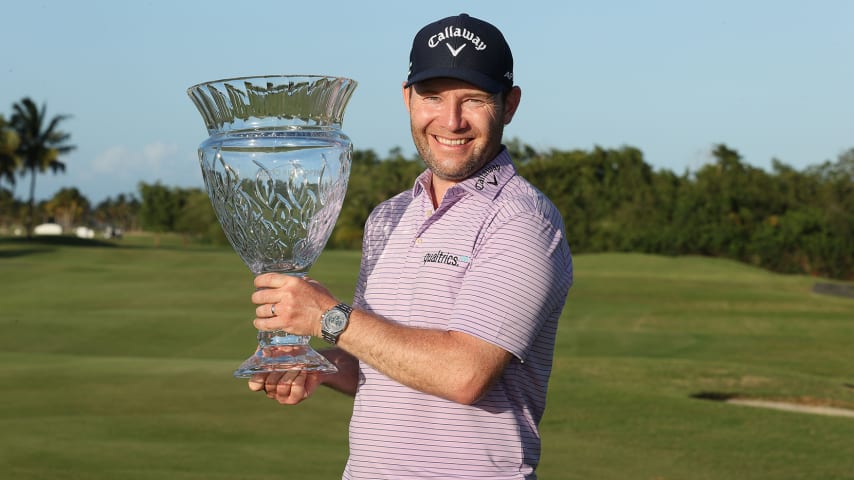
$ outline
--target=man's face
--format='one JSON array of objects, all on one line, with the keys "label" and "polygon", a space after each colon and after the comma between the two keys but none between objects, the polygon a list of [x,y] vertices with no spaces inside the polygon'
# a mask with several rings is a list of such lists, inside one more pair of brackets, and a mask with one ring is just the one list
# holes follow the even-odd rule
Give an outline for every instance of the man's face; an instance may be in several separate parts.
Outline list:
[{"label": "man's face", "polygon": [[504,125],[510,122],[518,104],[521,92],[515,87],[504,102],[501,94],[492,94],[481,90],[469,83],[454,79],[439,78],[420,82],[404,90],[404,97],[407,101],[413,139],[420,155],[434,175],[444,180],[458,182],[472,175],[493,158],[500,150]]}]

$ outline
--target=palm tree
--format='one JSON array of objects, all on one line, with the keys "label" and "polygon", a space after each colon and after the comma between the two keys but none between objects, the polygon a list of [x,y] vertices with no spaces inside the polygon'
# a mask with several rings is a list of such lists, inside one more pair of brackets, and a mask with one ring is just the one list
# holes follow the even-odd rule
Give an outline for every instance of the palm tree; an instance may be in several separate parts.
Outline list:
[{"label": "palm tree", "polygon": [[10,122],[16,130],[20,138],[20,144],[17,151],[23,161],[23,170],[30,175],[29,211],[26,228],[28,237],[32,235],[35,221],[35,186],[37,173],[42,173],[49,169],[54,173],[65,170],[65,164],[58,160],[59,155],[72,151],[76,147],[66,143],[70,139],[70,134],[58,130],[59,123],[70,117],[66,115],[57,115],[48,121],[44,103],[40,110],[30,98],[25,98],[13,105],[13,114]]},{"label": "palm tree", "polygon": [[55,220],[59,224],[67,231],[71,229],[74,225],[81,225],[81,222],[85,223],[87,214],[89,213],[90,207],[89,201],[77,188],[71,187],[66,187],[59,190],[50,200],[46,202],[45,209]]},{"label": "palm tree", "polygon": [[15,186],[15,173],[20,168],[21,162],[20,157],[16,154],[20,143],[19,135],[12,129],[0,114],[0,181],[4,180],[8,181],[10,185]]}]

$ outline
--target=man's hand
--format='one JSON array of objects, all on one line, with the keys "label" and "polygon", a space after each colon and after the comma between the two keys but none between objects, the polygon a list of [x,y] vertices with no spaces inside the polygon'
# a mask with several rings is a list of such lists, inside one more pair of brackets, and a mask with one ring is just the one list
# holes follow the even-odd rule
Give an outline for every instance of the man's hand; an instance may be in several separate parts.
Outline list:
[{"label": "man's hand", "polygon": [[265,331],[282,330],[295,335],[319,337],[321,333],[321,315],[339,302],[325,287],[315,280],[276,273],[268,273],[256,276],[254,283],[257,290],[251,295],[252,302],[256,304],[256,317],[253,323],[258,330]]}]

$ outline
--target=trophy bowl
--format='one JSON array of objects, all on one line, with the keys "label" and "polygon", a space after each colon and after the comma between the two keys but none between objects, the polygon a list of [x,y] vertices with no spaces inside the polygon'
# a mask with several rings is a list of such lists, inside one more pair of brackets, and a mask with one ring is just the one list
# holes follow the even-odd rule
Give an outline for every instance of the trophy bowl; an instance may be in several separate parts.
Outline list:
[{"label": "trophy bowl", "polygon": [[[230,244],[254,275],[273,272],[303,277],[318,258],[332,232],[345,196],[351,166],[352,142],[341,129],[344,110],[357,82],[347,78],[312,75],[279,75],[234,78],[203,83],[191,87],[186,91],[204,119],[209,136],[197,149],[206,189],[219,222]],[[258,349],[233,374],[242,379],[261,372],[303,370],[321,373],[335,373],[336,367],[309,346],[310,337],[292,335],[282,331],[258,331]]]}]

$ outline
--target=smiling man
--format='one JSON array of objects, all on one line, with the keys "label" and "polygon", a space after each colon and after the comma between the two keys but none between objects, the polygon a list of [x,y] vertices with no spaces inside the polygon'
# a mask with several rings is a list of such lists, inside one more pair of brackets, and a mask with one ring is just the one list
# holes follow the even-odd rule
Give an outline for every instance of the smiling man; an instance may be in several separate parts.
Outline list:
[{"label": "smiling man", "polygon": [[552,203],[518,174],[502,141],[503,127],[511,121],[520,103],[521,89],[513,83],[513,56],[501,32],[489,23],[463,14],[433,22],[417,33],[411,49],[409,75],[402,88],[415,144],[427,167],[410,189],[377,206],[366,222],[360,273],[352,307],[337,300],[320,283],[277,274],[263,274],[255,280],[256,328],[322,337],[336,347],[321,352],[340,368],[337,374],[322,376],[300,372],[275,373],[253,376],[248,385],[287,405],[302,402],[321,384],[355,396],[350,432],[350,454],[343,476],[347,479],[534,479],[540,455],[539,423],[544,413],[558,320],[572,282],[572,262],[562,218]]}]

